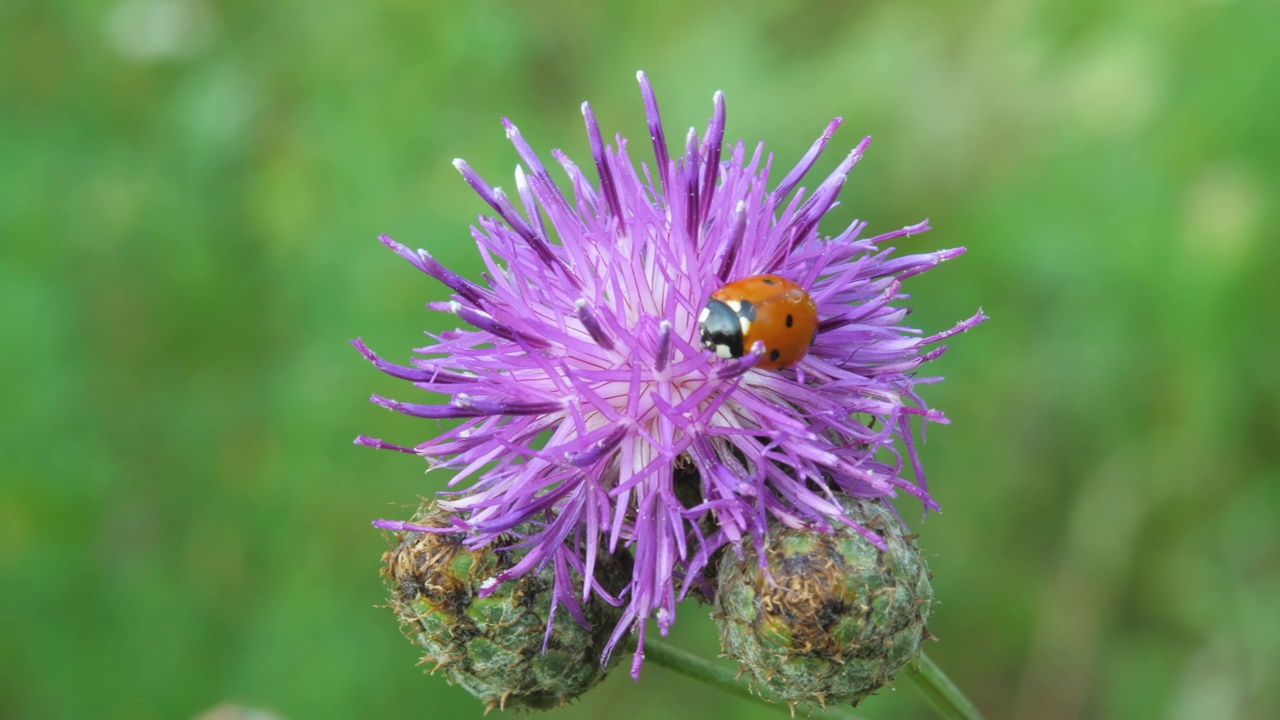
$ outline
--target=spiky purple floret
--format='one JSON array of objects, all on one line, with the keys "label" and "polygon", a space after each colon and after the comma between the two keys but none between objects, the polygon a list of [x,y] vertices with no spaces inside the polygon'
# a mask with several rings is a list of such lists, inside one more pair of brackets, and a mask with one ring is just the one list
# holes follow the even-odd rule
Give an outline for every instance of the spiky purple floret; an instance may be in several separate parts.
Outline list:
[{"label": "spiky purple floret", "polygon": [[[932,510],[910,420],[947,421],[920,401],[913,386],[938,380],[913,376],[918,367],[944,350],[935,343],[984,321],[981,311],[947,331],[928,337],[900,325],[908,310],[898,306],[901,280],[963,253],[963,248],[896,257],[883,243],[929,230],[926,221],[864,240],[860,220],[832,238],[820,238],[817,227],[870,141],[866,137],[812,193],[795,190],[841,123],[837,117],[771,193],[766,187],[773,156],[736,142],[723,162],[724,99],[716,92],[712,117],[701,139],[691,129],[682,155],[670,157],[651,86],[641,72],[640,84],[657,165],[638,174],[620,135],[608,146],[587,103],[583,111],[598,182],[592,183],[562,152],[552,152],[568,177],[569,194],[564,194],[513,124],[502,121],[523,164],[514,173],[519,208],[458,159],[454,165],[496,214],[471,229],[487,271],[483,286],[452,273],[423,251],[413,251],[385,237],[381,241],[453,292],[452,302],[431,304],[475,328],[440,334],[405,367],[385,361],[356,340],[356,347],[383,372],[452,398],[446,405],[422,405],[372,397],[380,405],[412,416],[462,421],[412,450],[361,436],[357,444],[420,454],[435,466],[455,469],[449,487],[471,482],[446,503],[472,546],[512,542],[532,548],[520,563],[487,584],[489,588],[542,565],[592,578],[598,549],[630,548],[635,569],[610,649],[632,628],[642,639],[649,616],[665,635],[680,599],[698,582],[714,550],[748,536],[762,558],[769,515],[789,526],[828,530],[835,524],[850,525],[878,544],[881,539],[846,518],[837,496],[894,497],[904,491]],[[782,372],[754,369],[761,347],[732,362],[719,361],[700,347],[695,319],[709,294],[730,280],[766,272],[781,274],[809,289],[821,317],[818,339],[802,362]],[[567,576],[557,581],[557,600],[573,613],[578,603]],[[595,582],[584,582],[584,596],[605,593]],[[514,529],[527,522],[538,530],[521,536]],[[916,480],[904,477],[904,454]],[[631,672],[638,674],[643,651],[638,651]]]}]

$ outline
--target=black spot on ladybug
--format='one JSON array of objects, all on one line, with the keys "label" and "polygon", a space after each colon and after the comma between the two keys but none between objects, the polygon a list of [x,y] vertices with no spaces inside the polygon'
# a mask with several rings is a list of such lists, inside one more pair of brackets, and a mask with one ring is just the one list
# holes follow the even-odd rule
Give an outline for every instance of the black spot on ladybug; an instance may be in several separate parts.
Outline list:
[{"label": "black spot on ladybug", "polygon": [[780,350],[775,349],[770,352],[770,360],[775,361],[779,358],[780,354]]},{"label": "black spot on ladybug", "polygon": [[788,328],[792,327],[794,322],[793,315],[789,314],[785,318],[785,323]]},{"label": "black spot on ladybug", "polygon": [[763,283],[767,285],[775,285],[776,283],[773,279],[769,278],[763,278]]}]

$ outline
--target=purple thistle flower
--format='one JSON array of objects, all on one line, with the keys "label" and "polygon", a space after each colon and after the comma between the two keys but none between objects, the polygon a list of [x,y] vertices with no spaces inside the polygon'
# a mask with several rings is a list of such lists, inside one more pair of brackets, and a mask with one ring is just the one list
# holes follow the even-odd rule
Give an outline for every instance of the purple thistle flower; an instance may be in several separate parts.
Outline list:
[{"label": "purple thistle flower", "polygon": [[[558,150],[552,153],[569,179],[564,193],[513,124],[502,122],[523,163],[515,172],[515,197],[487,184],[461,159],[454,165],[495,214],[471,229],[487,271],[481,284],[454,274],[429,256],[382,237],[380,241],[452,291],[452,301],[430,304],[472,327],[441,333],[406,366],[389,363],[355,340],[356,347],[382,371],[451,398],[445,405],[411,404],[374,396],[373,402],[408,415],[460,423],[412,449],[361,436],[356,443],[421,455],[434,466],[454,469],[452,500],[443,503],[473,548],[497,542],[531,548],[520,563],[486,583],[487,588],[550,563],[556,571],[555,601],[580,618],[571,576],[581,576],[583,599],[595,593],[626,606],[609,650],[632,628],[640,637],[632,674],[639,675],[646,621],[654,616],[663,635],[674,621],[677,601],[706,582],[703,574],[714,551],[748,537],[762,559],[770,515],[789,527],[826,530],[848,525],[883,547],[881,538],[845,517],[839,496],[892,498],[905,491],[936,511],[924,481],[910,418],[947,422],[918,398],[914,386],[939,379],[914,377],[917,368],[946,349],[937,343],[986,319],[981,311],[947,331],[928,336],[902,326],[900,281],[963,253],[963,248],[897,257],[883,244],[928,230],[927,221],[870,238],[860,237],[867,223],[856,221],[834,237],[819,237],[818,226],[868,144],[865,138],[809,196],[799,185],[842,121],[834,119],[795,167],[769,191],[772,156],[738,142],[721,158],[726,112],[720,92],[704,135],[689,130],[682,153],[671,158],[649,80],[639,75],[656,162],[636,169],[623,137],[606,144],[588,104],[582,106],[597,178],[595,183]],[[818,307],[819,333],[808,355],[782,372],[758,369],[759,347],[737,360],[721,360],[699,344],[697,319],[709,295],[728,281],[763,273],[779,274],[807,289]],[[634,576],[620,597],[612,598],[592,579],[598,552],[626,549],[634,555]],[[379,528],[406,529],[405,522],[377,521]],[[908,462],[916,480],[903,476]]]}]

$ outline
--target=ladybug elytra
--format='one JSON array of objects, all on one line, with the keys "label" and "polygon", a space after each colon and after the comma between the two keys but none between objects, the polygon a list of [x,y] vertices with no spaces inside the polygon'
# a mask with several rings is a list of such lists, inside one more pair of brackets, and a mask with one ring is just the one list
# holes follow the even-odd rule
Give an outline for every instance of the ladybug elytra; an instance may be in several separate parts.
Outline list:
[{"label": "ladybug elytra", "polygon": [[699,333],[702,346],[726,359],[743,357],[759,341],[765,345],[764,355],[756,367],[764,369],[781,369],[793,365],[806,355],[816,338],[818,321],[816,305],[808,293],[797,284],[778,275],[762,274],[728,283],[712,294],[699,316]]}]

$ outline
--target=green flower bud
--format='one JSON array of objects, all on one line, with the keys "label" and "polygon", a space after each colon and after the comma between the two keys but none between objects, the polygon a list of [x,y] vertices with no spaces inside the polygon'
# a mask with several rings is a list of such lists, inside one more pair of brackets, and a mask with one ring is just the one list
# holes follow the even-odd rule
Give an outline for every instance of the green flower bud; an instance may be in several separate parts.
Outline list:
[{"label": "green flower bud", "polygon": [[760,569],[755,552],[747,546],[742,559],[727,551],[719,563],[714,614],[725,654],[739,662],[761,695],[795,704],[800,702],[854,704],[887,683],[918,651],[921,640],[929,636],[925,628],[933,596],[926,564],[894,512],[877,500],[848,499],[843,502],[848,518],[883,537],[887,550],[880,550],[852,528],[838,527],[832,534],[792,529],[771,521],[766,557],[768,573]]},{"label": "green flower bud", "polygon": [[[553,572],[550,567],[501,583],[492,593],[480,598],[481,584],[515,565],[527,552],[523,550],[466,549],[461,534],[403,532],[396,535],[397,546],[385,553],[383,575],[391,595],[391,605],[409,638],[424,649],[423,663],[435,663],[431,671],[442,670],[451,683],[459,684],[491,708],[538,709],[554,708],[585,692],[606,677],[600,658],[609,636],[622,612],[595,596],[580,607],[591,629],[583,629],[562,607],[543,650],[553,591]],[[600,553],[595,571],[596,579],[617,579],[615,590],[624,586],[631,573],[625,558]],[[448,514],[428,499],[412,519],[414,526],[449,527]]]}]

